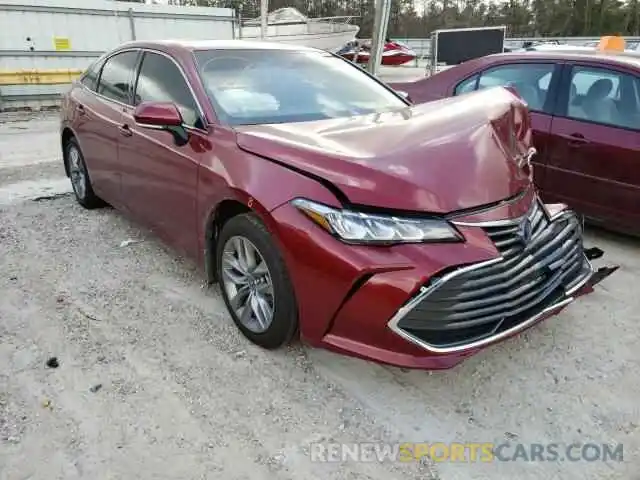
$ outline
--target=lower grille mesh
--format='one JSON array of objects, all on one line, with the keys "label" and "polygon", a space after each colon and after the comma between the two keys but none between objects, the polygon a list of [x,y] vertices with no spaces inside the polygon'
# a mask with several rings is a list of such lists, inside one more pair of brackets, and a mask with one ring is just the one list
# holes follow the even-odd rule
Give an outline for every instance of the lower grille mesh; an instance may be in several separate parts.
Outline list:
[{"label": "lower grille mesh", "polygon": [[566,213],[551,222],[536,201],[527,216],[516,222],[484,227],[485,232],[502,255],[502,259],[492,263],[460,269],[427,286],[427,290],[420,302],[398,322],[397,327],[433,347],[446,348],[461,346],[496,335],[525,322],[545,309],[566,298],[566,292],[579,283],[590,273],[590,267],[583,253],[581,227],[578,219],[573,213]]}]

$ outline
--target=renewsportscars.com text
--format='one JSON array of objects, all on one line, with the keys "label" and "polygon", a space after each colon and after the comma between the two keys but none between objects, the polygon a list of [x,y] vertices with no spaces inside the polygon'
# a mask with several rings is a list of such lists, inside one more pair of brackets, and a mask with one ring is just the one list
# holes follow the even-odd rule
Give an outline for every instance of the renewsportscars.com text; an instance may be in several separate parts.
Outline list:
[{"label": "renewsportscars.com text", "polygon": [[624,461],[623,444],[573,443],[569,444],[557,443],[533,443],[529,444],[508,442],[502,443],[409,443],[389,444],[368,442],[351,444],[331,443],[313,443],[310,447],[310,456],[312,462],[408,462],[423,461],[428,458],[436,462],[481,462],[485,463],[498,462],[620,462]]}]

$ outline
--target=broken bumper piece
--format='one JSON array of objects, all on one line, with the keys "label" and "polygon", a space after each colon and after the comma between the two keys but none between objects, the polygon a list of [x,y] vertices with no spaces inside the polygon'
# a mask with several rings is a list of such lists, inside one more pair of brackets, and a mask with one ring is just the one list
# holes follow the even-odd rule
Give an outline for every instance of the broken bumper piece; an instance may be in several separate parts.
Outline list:
[{"label": "broken bumper piece", "polygon": [[595,271],[590,278],[587,283],[587,285],[593,288],[596,285],[613,273],[620,268],[618,266],[613,266],[611,267],[602,267]]}]

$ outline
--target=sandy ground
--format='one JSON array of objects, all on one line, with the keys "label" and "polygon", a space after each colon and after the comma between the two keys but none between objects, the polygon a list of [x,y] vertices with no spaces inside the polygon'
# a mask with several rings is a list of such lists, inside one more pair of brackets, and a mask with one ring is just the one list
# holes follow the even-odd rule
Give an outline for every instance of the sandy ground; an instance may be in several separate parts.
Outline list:
[{"label": "sandy ground", "polygon": [[[16,115],[0,125],[0,480],[39,479],[323,479],[518,479],[640,479],[640,391],[639,312],[640,242],[597,230],[587,232],[588,243],[605,249],[607,261],[623,265],[620,271],[560,315],[507,342],[483,352],[452,371],[433,373],[396,369],[297,345],[271,353],[249,344],[235,329],[215,288],[203,289],[203,278],[191,262],[179,258],[147,232],[111,209],[88,212],[73,202],[60,160],[56,117],[44,117],[21,121]],[[624,462],[503,462],[485,463],[311,462],[309,450],[314,442],[506,442],[519,443],[624,443]],[[57,369],[44,365],[54,355],[60,361]]]}]

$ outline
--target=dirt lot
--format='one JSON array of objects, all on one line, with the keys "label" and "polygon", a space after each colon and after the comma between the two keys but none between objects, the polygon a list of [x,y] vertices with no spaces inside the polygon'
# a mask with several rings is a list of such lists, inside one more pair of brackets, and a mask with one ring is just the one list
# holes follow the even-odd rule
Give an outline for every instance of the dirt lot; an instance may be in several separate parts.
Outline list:
[{"label": "dirt lot", "polygon": [[[216,289],[203,289],[203,278],[191,262],[179,258],[151,235],[111,209],[89,212],[74,204],[61,166],[55,116],[0,123],[0,480],[39,479],[351,479],[640,479],[640,334],[640,242],[600,231],[587,232],[588,243],[605,249],[607,260],[623,266],[593,294],[574,303],[564,313],[501,345],[486,350],[452,371],[433,373],[399,370],[296,345],[283,351],[267,352],[249,344],[234,328]],[[624,462],[579,461],[409,464],[388,462],[317,463],[308,456],[312,442],[381,442],[475,442],[624,444]],[[49,357],[58,357],[58,369],[45,366]]]}]

